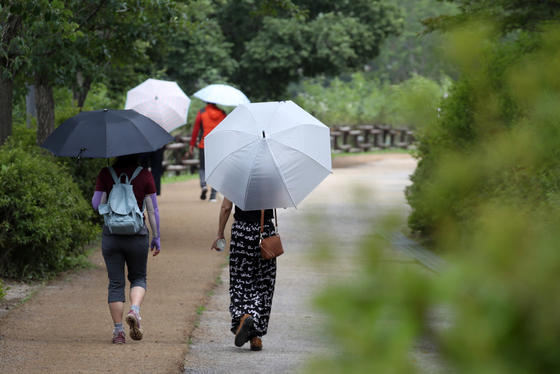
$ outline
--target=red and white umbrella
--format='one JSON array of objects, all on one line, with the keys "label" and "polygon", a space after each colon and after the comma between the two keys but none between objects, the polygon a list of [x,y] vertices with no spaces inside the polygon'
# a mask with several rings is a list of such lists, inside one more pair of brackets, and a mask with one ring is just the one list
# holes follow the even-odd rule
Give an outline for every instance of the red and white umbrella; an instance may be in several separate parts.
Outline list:
[{"label": "red and white umbrella", "polygon": [[148,117],[157,123],[168,132],[186,124],[188,111],[191,101],[185,93],[181,89],[176,82],[159,80],[150,78],[141,84],[128,91],[126,100],[125,109],[132,109]]}]

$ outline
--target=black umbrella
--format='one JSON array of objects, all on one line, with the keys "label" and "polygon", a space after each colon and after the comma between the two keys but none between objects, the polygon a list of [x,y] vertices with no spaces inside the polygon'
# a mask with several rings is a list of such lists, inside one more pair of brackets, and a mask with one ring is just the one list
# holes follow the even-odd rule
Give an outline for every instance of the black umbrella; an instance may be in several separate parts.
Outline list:
[{"label": "black umbrella", "polygon": [[133,110],[124,110],[102,109],[104,110],[88,111],[82,112],[64,122],[52,132],[50,136],[42,143],[41,147],[46,149],[58,156],[63,157],[112,158],[123,155],[150,152],[155,151],[175,139],[158,124],[149,118]]}]

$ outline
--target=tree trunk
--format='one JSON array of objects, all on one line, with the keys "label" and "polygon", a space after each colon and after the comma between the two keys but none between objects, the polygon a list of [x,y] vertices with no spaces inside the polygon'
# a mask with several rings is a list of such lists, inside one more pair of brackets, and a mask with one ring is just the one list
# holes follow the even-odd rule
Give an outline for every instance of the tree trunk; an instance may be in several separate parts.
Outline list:
[{"label": "tree trunk", "polygon": [[39,147],[55,129],[55,120],[54,99],[52,87],[46,76],[36,72],[35,75],[35,89],[36,101],[37,123],[37,135],[36,142]]},{"label": "tree trunk", "polygon": [[78,85],[74,87],[73,92],[73,99],[77,104],[77,106],[81,111],[83,107],[89,91],[92,83],[92,79],[89,75],[84,78],[80,71],[76,75]]},{"label": "tree trunk", "polygon": [[[22,18],[18,15],[9,14],[7,18],[4,22],[0,22],[0,109],[0,146],[3,146],[8,136],[10,136],[12,131],[12,123],[13,119],[12,115],[13,95],[13,77],[16,73],[13,69],[13,62],[10,50],[12,40],[17,36],[21,29]],[[4,73],[5,70],[9,73],[7,77]]]},{"label": "tree trunk", "polygon": [[7,138],[11,135],[12,131],[12,123],[13,87],[13,80],[7,77],[0,80],[0,147],[3,146]]}]

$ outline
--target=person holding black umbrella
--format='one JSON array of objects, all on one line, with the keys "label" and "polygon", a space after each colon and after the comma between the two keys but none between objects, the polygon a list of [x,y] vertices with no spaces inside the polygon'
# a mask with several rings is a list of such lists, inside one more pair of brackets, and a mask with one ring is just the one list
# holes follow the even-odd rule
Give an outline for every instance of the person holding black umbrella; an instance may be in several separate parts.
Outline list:
[{"label": "person holding black umbrella", "polygon": [[[126,317],[126,321],[130,328],[130,335],[133,340],[142,340],[143,332],[141,325],[140,310],[147,288],[146,284],[148,248],[155,251],[153,256],[159,255],[161,249],[159,223],[159,213],[153,176],[148,170],[143,168],[133,177],[138,166],[138,154],[118,156],[112,167],[119,179],[125,174],[130,182],[138,206],[143,213],[144,204],[148,213],[148,220],[152,229],[153,238],[149,246],[149,233],[145,223],[135,235],[119,235],[113,234],[107,225],[103,225],[102,240],[102,252],[106,265],[109,279],[108,296],[109,310],[114,323],[113,344],[125,344],[125,335],[123,325],[123,318],[126,280],[125,275],[125,265],[127,266],[130,285],[130,296],[131,308]],[[106,203],[115,182],[110,169],[107,167],[102,169],[98,175],[92,203],[94,209],[99,211],[99,206]]]},{"label": "person holding black umbrella", "polygon": [[[146,281],[148,248],[155,249],[154,256],[158,255],[160,251],[159,211],[156,196],[156,188],[152,174],[146,169],[138,168],[138,154],[155,151],[174,140],[172,136],[155,121],[133,110],[104,109],[83,112],[65,121],[53,131],[41,146],[60,157],[77,157],[78,165],[81,158],[118,158],[111,168],[103,168],[99,173],[92,201],[93,208],[98,211],[102,208],[104,214],[121,208],[107,203],[114,185],[125,174],[127,183],[132,184],[116,190],[128,192],[132,191],[133,196],[124,204],[127,208],[136,207],[137,212],[134,232],[129,235],[116,235],[104,224],[102,238],[102,251],[107,267],[109,282],[109,309],[114,322],[113,343],[118,344],[126,343],[122,320],[124,309],[126,280],[124,266],[128,266],[128,278],[131,284],[130,297],[132,306],[126,317],[132,339],[141,340],[143,336],[139,312],[146,290]],[[144,222],[144,203],[148,214],[149,222],[152,229],[153,238],[149,246],[149,233]],[[115,179],[111,173],[115,171]]]}]

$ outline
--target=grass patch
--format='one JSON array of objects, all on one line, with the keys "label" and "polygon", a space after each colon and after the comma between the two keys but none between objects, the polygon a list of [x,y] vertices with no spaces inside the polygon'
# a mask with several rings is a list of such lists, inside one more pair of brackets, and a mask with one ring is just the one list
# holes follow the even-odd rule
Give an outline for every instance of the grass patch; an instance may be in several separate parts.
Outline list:
[{"label": "grass patch", "polygon": [[387,149],[375,151],[362,152],[354,153],[349,153],[345,152],[341,153],[333,153],[331,154],[332,158],[343,157],[361,156],[365,155],[384,154],[392,154],[396,153],[409,154],[413,152],[413,149],[392,148],[391,149]]},{"label": "grass patch", "polygon": [[202,315],[205,310],[206,312],[206,310],[205,306],[200,306],[196,308],[196,312],[198,315]]},{"label": "grass patch", "polygon": [[162,185],[167,184],[186,181],[194,179],[198,179],[199,177],[198,173],[194,174],[190,174],[170,175],[163,175],[161,179],[161,183]]},{"label": "grass patch", "polygon": [[215,282],[216,285],[221,285],[223,282],[221,278],[221,276],[217,276]]}]

